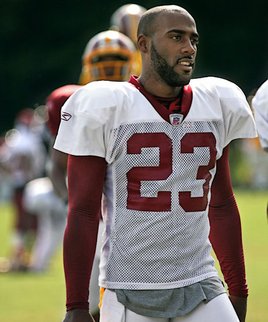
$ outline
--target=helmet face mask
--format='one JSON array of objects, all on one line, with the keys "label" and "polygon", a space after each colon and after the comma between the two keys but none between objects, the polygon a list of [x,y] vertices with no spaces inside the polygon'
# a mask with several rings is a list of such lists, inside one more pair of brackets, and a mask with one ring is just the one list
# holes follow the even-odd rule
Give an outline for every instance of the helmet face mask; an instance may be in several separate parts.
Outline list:
[{"label": "helmet face mask", "polygon": [[85,84],[92,81],[101,80],[105,80],[124,81],[129,79],[132,68],[132,64],[134,57],[135,47],[131,40],[126,36],[120,33],[120,32],[108,30],[100,33],[93,37],[87,44],[83,57],[83,67],[80,79],[80,84]]},{"label": "helmet face mask", "polygon": [[107,62],[99,63],[95,63],[93,67],[92,66],[91,76],[92,80],[98,80],[100,79],[105,80],[109,80],[118,81],[127,80],[124,75],[129,75],[129,69],[126,65],[121,63],[122,62],[114,61],[105,61]]}]

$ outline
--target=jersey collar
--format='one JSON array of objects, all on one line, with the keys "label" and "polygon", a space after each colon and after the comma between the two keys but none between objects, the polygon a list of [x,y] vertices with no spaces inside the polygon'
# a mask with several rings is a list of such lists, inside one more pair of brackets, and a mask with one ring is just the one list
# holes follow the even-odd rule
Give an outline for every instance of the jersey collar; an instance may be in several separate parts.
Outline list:
[{"label": "jersey collar", "polygon": [[[151,104],[160,116],[166,121],[170,123],[170,115],[173,111],[168,110],[165,106],[158,101],[155,96],[152,95],[148,92],[145,89],[138,81],[137,77],[135,76],[131,76],[129,82],[137,88],[146,98]],[[192,100],[192,89],[190,85],[184,85],[183,89],[180,107],[179,105],[178,108],[183,116],[183,118],[185,118],[189,112],[191,106]],[[178,101],[178,99],[175,99],[174,102]]]}]

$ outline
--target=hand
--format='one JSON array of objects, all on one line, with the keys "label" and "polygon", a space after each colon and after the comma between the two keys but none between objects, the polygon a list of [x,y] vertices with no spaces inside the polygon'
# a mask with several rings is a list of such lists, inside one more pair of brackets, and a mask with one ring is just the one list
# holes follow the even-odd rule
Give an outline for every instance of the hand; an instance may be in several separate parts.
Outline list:
[{"label": "hand", "polygon": [[235,310],[240,322],[245,322],[246,318],[247,306],[247,298],[244,298],[230,295],[229,297],[232,304]]},{"label": "hand", "polygon": [[88,310],[79,309],[75,309],[67,312],[65,317],[63,321],[64,322],[95,322],[95,321],[91,315],[88,311]]}]

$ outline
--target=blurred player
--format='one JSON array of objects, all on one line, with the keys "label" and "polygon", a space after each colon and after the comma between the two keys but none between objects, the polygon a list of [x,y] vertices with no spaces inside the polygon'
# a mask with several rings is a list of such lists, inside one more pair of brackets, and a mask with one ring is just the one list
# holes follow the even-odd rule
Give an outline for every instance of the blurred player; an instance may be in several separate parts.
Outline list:
[{"label": "blurred player", "polygon": [[145,8],[139,5],[135,4],[126,4],[120,7],[112,14],[110,22],[112,29],[116,30],[124,34],[130,38],[133,42],[135,45],[137,42],[137,28],[141,17],[146,10]]},{"label": "blurred player", "polygon": [[[125,35],[117,31],[108,30],[99,33],[92,38],[87,44],[82,57],[82,69],[79,80],[79,85],[67,85],[54,90],[47,99],[48,115],[48,125],[53,141],[57,133],[60,122],[60,116],[61,108],[67,99],[77,90],[87,83],[93,81],[104,80],[125,81],[129,79],[134,61],[135,46],[131,40]],[[49,173],[55,190],[60,197],[67,202],[66,170],[67,158],[67,154],[61,152],[53,149],[51,151],[51,161],[49,167]],[[98,279],[98,250],[97,252],[92,275],[90,304],[92,313],[98,311],[99,294]],[[69,115],[65,115],[67,120]],[[101,237],[101,227],[99,237]],[[100,241],[97,246],[100,247]]]},{"label": "blurred player", "polygon": [[[228,155],[228,145],[233,139],[256,137],[254,120],[244,94],[235,84],[223,79],[212,77],[191,80],[195,64],[199,37],[193,17],[183,8],[176,6],[160,6],[149,10],[142,16],[138,30],[138,46],[142,55],[143,68],[140,77],[132,77],[129,82],[93,82],[78,90],[65,104],[62,111],[62,120],[54,147],[68,154],[68,173],[69,209],[64,241],[64,260],[67,294],[67,312],[65,322],[89,322],[93,320],[88,311],[88,286],[95,250],[99,221],[98,217],[103,189],[107,199],[106,210],[103,214],[105,225],[105,241],[101,252],[100,283],[103,289],[103,299],[101,307],[101,322],[121,321],[130,322],[201,322],[230,322],[245,321],[248,290],[246,282],[239,212],[236,203],[231,183]],[[218,258],[229,290],[230,301],[215,268],[211,252],[211,242]]]},{"label": "blurred player", "polygon": [[135,58],[133,63],[132,70],[133,75],[139,75],[141,71],[141,58],[139,50],[137,48],[137,29],[139,21],[142,15],[146,10],[145,8],[139,5],[135,4],[125,4],[117,9],[112,15],[110,20],[111,28],[120,32],[124,34],[130,38],[136,46]]},{"label": "blurred player", "polygon": [[[48,125],[53,139],[56,136],[60,122],[60,114],[61,108],[67,99],[79,88],[89,82],[99,80],[109,80],[122,81],[127,80],[130,76],[133,64],[134,58],[135,47],[131,40],[120,32],[108,30],[97,34],[87,43],[82,59],[82,69],[79,80],[79,85],[66,85],[55,90],[47,97],[48,116]],[[56,150],[52,149],[51,154],[52,161],[49,167],[50,176],[52,180],[55,190],[62,199],[67,200],[67,190],[65,181],[66,175],[66,171],[67,155]]]},{"label": "blurred player", "polygon": [[14,128],[8,131],[5,138],[5,153],[2,153],[0,162],[9,175],[12,191],[12,197],[15,213],[15,227],[13,233],[12,241],[11,270],[26,270],[28,266],[28,261],[30,250],[28,246],[32,234],[35,235],[36,225],[35,217],[28,213],[23,204],[23,194],[27,183],[31,180],[42,176],[44,172],[46,156],[46,151],[38,132],[36,132],[36,124],[34,116],[34,109],[26,108],[18,112],[15,121]]},{"label": "blurred player", "polygon": [[31,181],[26,185],[23,196],[23,204],[28,213],[32,214],[33,216],[37,216],[37,232],[36,237],[31,254],[29,265],[29,270],[33,272],[45,272],[49,267],[51,259],[57,249],[59,244],[61,244],[64,230],[66,223],[66,205],[63,201],[54,191],[51,181],[48,177],[42,177]]},{"label": "blurred player", "polygon": [[11,196],[11,183],[8,168],[7,170],[5,166],[2,165],[1,167],[1,160],[3,160],[5,158],[7,146],[6,145],[5,139],[5,135],[1,135],[3,136],[0,136],[0,203],[2,202],[9,201]]},{"label": "blurred player", "polygon": [[[261,145],[264,151],[268,152],[268,78],[259,88],[256,93],[252,99],[252,107],[254,112],[256,123],[257,128]],[[267,219],[268,221],[268,202],[266,208],[266,213]]]},{"label": "blurred player", "polygon": [[268,80],[266,80],[259,88],[256,93],[252,99],[252,107],[254,112],[256,123],[257,128],[261,145],[263,149],[267,152],[268,152]]}]

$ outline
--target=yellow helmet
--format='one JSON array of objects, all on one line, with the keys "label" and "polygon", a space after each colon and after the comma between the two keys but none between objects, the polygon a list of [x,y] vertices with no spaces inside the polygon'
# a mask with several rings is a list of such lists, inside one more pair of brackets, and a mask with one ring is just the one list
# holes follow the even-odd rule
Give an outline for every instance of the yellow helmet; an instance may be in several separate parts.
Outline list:
[{"label": "yellow helmet", "polygon": [[120,7],[115,11],[111,17],[111,29],[117,30],[122,33],[126,35],[136,44],[137,38],[137,30],[139,21],[142,15],[146,10],[145,8],[139,5],[135,4],[127,4]]},{"label": "yellow helmet", "polygon": [[99,33],[92,38],[87,44],[82,59],[82,71],[80,76],[79,83],[83,85],[89,82],[99,80],[110,80],[121,81],[128,80],[131,74],[133,61],[134,61],[135,46],[131,40],[125,35],[117,31],[112,30],[108,30]]}]

